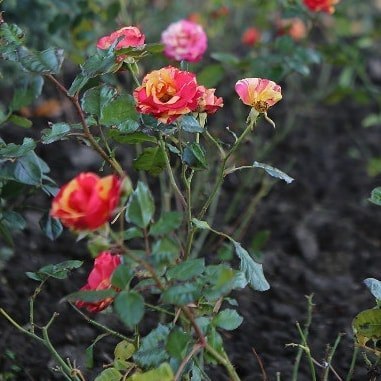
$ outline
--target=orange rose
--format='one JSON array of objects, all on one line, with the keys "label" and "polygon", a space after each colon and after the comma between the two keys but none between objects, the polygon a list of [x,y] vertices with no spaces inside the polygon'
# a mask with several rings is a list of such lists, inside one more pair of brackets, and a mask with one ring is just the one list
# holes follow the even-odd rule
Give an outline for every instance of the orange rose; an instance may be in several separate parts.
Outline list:
[{"label": "orange rose", "polygon": [[235,88],[236,91],[243,103],[252,107],[259,113],[266,113],[269,108],[282,99],[281,91],[281,87],[271,80],[258,78],[247,78],[240,80],[236,83]]},{"label": "orange rose", "polygon": [[340,1],[338,0],[303,0],[306,7],[310,9],[311,11],[316,12],[325,12],[330,14],[334,14],[335,9],[334,5],[338,3]]},{"label": "orange rose", "polygon": [[199,86],[199,90],[201,91],[201,95],[198,100],[198,105],[197,112],[201,113],[214,114],[218,109],[223,107],[223,99],[220,97],[215,96],[215,89],[208,89],[203,86]]},{"label": "orange rose", "polygon": [[197,84],[195,75],[189,72],[183,71],[171,66],[153,71],[145,76],[141,87],[136,88],[133,94],[137,105],[137,109],[140,113],[149,114],[155,117],[163,123],[171,123],[179,117],[196,110],[201,93]]},{"label": "orange rose", "polygon": [[109,35],[103,37],[98,40],[97,45],[98,48],[103,50],[107,49],[118,39],[120,39],[116,46],[116,50],[124,48],[140,46],[144,44],[145,40],[145,36],[137,27],[130,26],[124,27],[114,32]]},{"label": "orange rose", "polygon": [[277,31],[278,35],[284,35],[286,34],[290,36],[293,40],[298,41],[306,37],[307,33],[307,29],[305,24],[300,18],[296,17],[292,18],[284,19],[281,19],[277,20],[276,24],[277,28]]},{"label": "orange rose", "polygon": [[121,182],[116,176],[112,175],[100,178],[95,174],[91,173],[82,173],[63,186],[53,200],[50,214],[54,217],[59,218],[66,227],[76,230],[95,230],[107,222],[110,218],[119,201],[120,196]]},{"label": "orange rose", "polygon": [[[82,291],[91,291],[106,290],[112,288],[111,282],[111,278],[113,273],[117,267],[121,264],[121,257],[118,255],[113,255],[109,252],[106,251],[99,254],[97,258],[95,259],[94,266],[90,273],[88,277],[87,284],[80,289]],[[103,310],[109,306],[113,302],[113,298],[108,298],[95,302],[90,302],[78,301],[75,303],[78,308],[86,307],[89,312],[98,312]]]}]

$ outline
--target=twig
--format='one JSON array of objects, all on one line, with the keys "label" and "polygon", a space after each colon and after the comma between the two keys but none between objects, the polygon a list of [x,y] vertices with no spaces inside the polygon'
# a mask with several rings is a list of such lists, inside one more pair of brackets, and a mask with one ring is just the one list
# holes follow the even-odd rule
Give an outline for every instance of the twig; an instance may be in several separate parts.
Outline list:
[{"label": "twig", "polygon": [[268,381],[268,377],[266,372],[262,361],[255,349],[256,348],[252,347],[252,350],[257,360],[261,370],[262,376],[262,380],[264,381]]},{"label": "twig", "polygon": [[183,371],[185,367],[191,359],[197,353],[202,349],[202,345],[200,344],[195,344],[190,352],[182,361],[177,371],[175,376],[174,381],[179,381]]},{"label": "twig", "polygon": [[353,376],[356,363],[359,351],[359,348],[355,343],[354,347],[350,368],[346,377],[345,381],[351,381]]},{"label": "twig", "polygon": [[[327,356],[326,367],[324,371],[322,381],[328,381],[328,379],[329,371],[333,369],[332,365],[331,364],[333,357],[339,344],[341,340],[341,338],[344,334],[343,333],[339,333],[332,348],[329,351]],[[335,371],[332,372],[337,374],[335,375],[342,381]]]}]

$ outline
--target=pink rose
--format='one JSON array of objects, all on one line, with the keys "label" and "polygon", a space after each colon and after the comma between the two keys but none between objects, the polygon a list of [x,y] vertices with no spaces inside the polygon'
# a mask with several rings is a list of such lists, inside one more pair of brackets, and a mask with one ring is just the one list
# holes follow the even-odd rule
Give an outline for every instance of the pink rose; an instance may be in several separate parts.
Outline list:
[{"label": "pink rose", "polygon": [[[111,281],[112,274],[121,263],[121,255],[112,255],[109,251],[104,251],[95,259],[94,266],[88,277],[87,284],[80,289],[82,291],[91,291],[106,290],[112,288]],[[94,302],[77,301],[76,306],[80,308],[85,307],[90,312],[98,312],[103,310],[109,306],[113,302],[113,298],[109,298]]]},{"label": "pink rose", "polygon": [[177,22],[170,24],[165,31],[163,31],[161,39],[165,47],[164,52],[167,57],[174,60],[179,61],[197,62],[201,59],[207,48],[207,37],[201,25],[188,20],[181,20]]},{"label": "pink rose", "polygon": [[281,91],[281,87],[271,80],[258,78],[247,78],[240,80],[236,83],[235,88],[236,91],[243,103],[252,107],[259,113],[266,113],[269,108],[282,99]]},{"label": "pink rose", "polygon": [[171,66],[158,70],[153,71],[145,76],[140,87],[136,88],[133,94],[137,105],[137,109],[140,113],[152,115],[160,121],[164,123],[171,123],[180,116],[196,110],[198,103],[198,99],[201,95],[194,73],[183,71]]},{"label": "pink rose", "polygon": [[203,112],[209,114],[214,114],[218,109],[223,107],[223,99],[220,97],[215,96],[215,89],[208,89],[203,86],[199,86],[199,90],[201,91],[201,95],[198,100],[198,104],[197,111],[201,113]]},{"label": "pink rose", "polygon": [[325,12],[330,14],[334,14],[335,9],[334,5],[338,3],[341,0],[303,0],[305,6],[314,12]]}]

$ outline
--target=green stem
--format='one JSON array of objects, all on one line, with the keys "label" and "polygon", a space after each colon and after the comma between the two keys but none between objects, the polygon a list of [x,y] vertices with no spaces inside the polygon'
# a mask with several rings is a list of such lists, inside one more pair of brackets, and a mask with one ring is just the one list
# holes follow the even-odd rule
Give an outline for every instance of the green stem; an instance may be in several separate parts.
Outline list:
[{"label": "green stem", "polygon": [[224,366],[228,373],[232,381],[240,381],[240,379],[237,373],[236,372],[234,367],[230,361],[227,357],[223,356],[218,352],[211,346],[208,344],[206,344],[205,349],[208,353],[212,355],[222,366]]},{"label": "green stem", "polygon": [[182,205],[185,210],[187,207],[187,203],[184,197],[177,184],[170,164],[169,159],[165,145],[164,141],[162,137],[160,137],[159,142],[159,144],[162,149],[164,154],[165,162],[166,167],[170,182],[170,183]]},{"label": "green stem", "polygon": [[187,259],[189,257],[191,250],[193,241],[194,233],[191,220],[192,220],[191,191],[191,182],[194,174],[194,170],[193,170],[188,178],[187,179],[185,171],[185,167],[184,165],[182,173],[183,171],[182,176],[186,191],[186,200],[187,206],[186,211],[187,233],[187,239],[185,251],[184,255],[184,259]]},{"label": "green stem", "polygon": [[217,193],[223,182],[225,174],[225,170],[227,162],[230,157],[238,148],[247,135],[251,132],[255,124],[256,120],[250,119],[250,120],[246,128],[236,141],[232,147],[228,152],[223,159],[215,184],[210,195],[203,206],[198,216],[198,219],[202,219],[210,205],[213,201]]},{"label": "green stem", "polygon": [[351,361],[350,368],[346,377],[345,381],[351,381],[353,376],[355,367],[359,352],[359,347],[355,344]]},{"label": "green stem", "polygon": [[[307,340],[309,332],[309,328],[311,324],[312,318],[312,313],[313,305],[312,301],[313,295],[309,295],[307,298],[307,318],[305,323],[304,326],[303,337],[304,335],[305,340]],[[300,363],[303,352],[303,348],[299,347],[293,368],[291,381],[297,381]]]},{"label": "green stem", "polygon": [[302,330],[299,323],[297,323],[297,328],[299,333],[302,340],[302,343],[303,345],[299,347],[306,353],[310,368],[311,373],[312,381],[317,381],[315,368],[313,358],[312,358],[310,349],[307,343],[307,339]]},{"label": "green stem", "polygon": [[117,332],[90,318],[73,304],[69,303],[73,309],[83,317],[88,323],[93,325],[110,334],[123,340],[134,343],[135,341]]}]

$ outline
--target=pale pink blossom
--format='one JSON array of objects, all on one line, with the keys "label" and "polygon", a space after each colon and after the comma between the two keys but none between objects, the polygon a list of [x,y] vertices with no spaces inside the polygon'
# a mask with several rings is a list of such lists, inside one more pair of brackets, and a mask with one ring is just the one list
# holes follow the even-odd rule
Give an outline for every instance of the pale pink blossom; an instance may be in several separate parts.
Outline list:
[{"label": "pale pink blossom", "polygon": [[207,48],[207,36],[201,25],[188,20],[180,20],[180,21],[170,24],[165,31],[162,32],[161,40],[164,45],[164,52],[167,57],[174,60],[179,61],[197,62],[201,59]]}]

